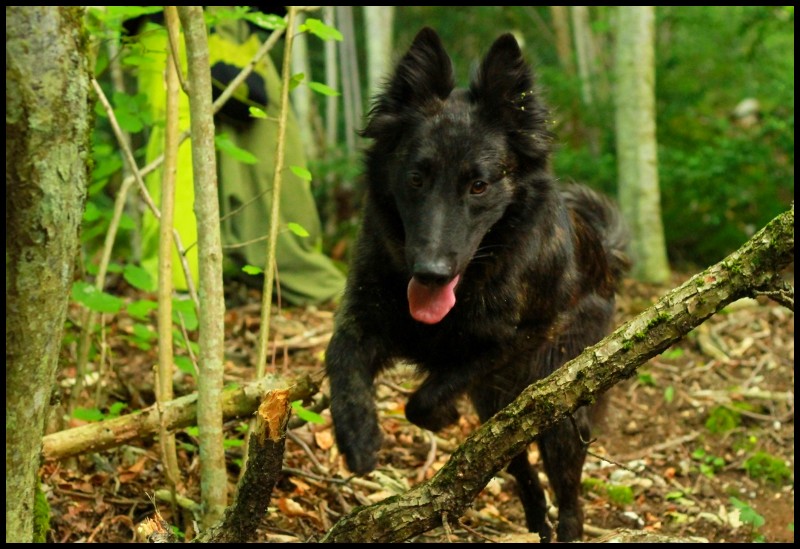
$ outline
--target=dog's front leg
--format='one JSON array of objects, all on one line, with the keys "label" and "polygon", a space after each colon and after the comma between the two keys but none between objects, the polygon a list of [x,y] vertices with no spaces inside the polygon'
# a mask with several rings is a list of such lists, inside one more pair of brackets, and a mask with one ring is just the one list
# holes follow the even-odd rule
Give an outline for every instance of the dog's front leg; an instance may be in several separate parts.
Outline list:
[{"label": "dog's front leg", "polygon": [[476,376],[470,373],[470,368],[440,370],[430,374],[408,401],[405,412],[407,419],[416,425],[432,431],[437,431],[454,423],[458,420],[459,414],[456,405],[457,398],[466,392],[473,382]]},{"label": "dog's front leg", "polygon": [[331,388],[331,408],[338,447],[345,457],[349,469],[356,474],[364,474],[373,470],[377,463],[377,454],[381,446],[382,436],[378,422],[374,396],[373,384],[374,376],[380,365],[372,347],[361,344],[351,332],[339,330],[333,336],[326,352],[326,366]]}]

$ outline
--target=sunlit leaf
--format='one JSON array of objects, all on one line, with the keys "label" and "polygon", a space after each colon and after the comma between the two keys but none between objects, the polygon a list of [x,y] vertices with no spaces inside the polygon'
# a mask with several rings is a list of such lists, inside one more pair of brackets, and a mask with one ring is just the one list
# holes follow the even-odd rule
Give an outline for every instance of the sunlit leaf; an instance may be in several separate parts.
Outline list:
[{"label": "sunlit leaf", "polygon": [[293,165],[289,168],[295,175],[305,180],[310,181],[312,180],[312,175],[310,171],[302,167]]},{"label": "sunlit leaf", "polygon": [[149,272],[139,266],[131,264],[126,264],[123,271],[123,276],[126,281],[134,287],[140,290],[147,291],[151,291],[155,290],[155,284],[153,279]]},{"label": "sunlit leaf", "polygon": [[235,159],[247,164],[254,164],[258,162],[258,158],[248,151],[239,147],[235,144],[233,142],[227,134],[220,134],[215,137],[216,148],[221,151],[229,155]]},{"label": "sunlit leaf", "polygon": [[324,84],[317,82],[311,81],[308,85],[312,90],[323,95],[330,96],[340,96],[341,93],[330,87]]},{"label": "sunlit leaf", "polygon": [[288,222],[287,226],[290,231],[296,235],[302,237],[306,237],[310,236],[307,230],[299,224],[292,222]]},{"label": "sunlit leaf", "polygon": [[309,18],[298,28],[302,32],[307,31],[323,40],[332,40],[343,41],[343,35],[336,29],[327,25],[320,20],[313,18]]}]

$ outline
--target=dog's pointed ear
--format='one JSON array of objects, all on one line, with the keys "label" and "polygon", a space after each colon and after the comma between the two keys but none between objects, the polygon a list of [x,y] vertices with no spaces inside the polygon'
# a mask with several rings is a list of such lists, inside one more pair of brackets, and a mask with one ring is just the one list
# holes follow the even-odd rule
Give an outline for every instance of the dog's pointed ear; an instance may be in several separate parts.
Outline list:
[{"label": "dog's pointed ear", "polygon": [[[512,34],[508,33],[499,37],[493,44],[483,60],[471,84],[470,89],[473,99],[488,111],[506,110],[510,108],[519,109],[536,100],[533,92],[534,84],[534,79],[532,71],[523,58],[522,52],[516,40]],[[492,111],[492,115],[501,114]]]},{"label": "dog's pointed ear", "polygon": [[452,64],[437,33],[429,27],[424,27],[416,36],[408,51],[399,62],[383,93],[378,96],[370,113],[367,126],[361,133],[367,137],[375,137],[379,130],[398,118],[409,109],[419,110],[432,100],[440,101],[447,98],[455,87]]},{"label": "dog's pointed ear", "polygon": [[538,159],[545,159],[550,147],[550,135],[547,124],[547,110],[535,92],[533,71],[525,61],[518,43],[512,34],[508,33],[498,37],[484,58],[470,85],[470,92],[472,99],[478,106],[480,116],[487,124],[495,125],[503,131],[514,133],[513,147],[518,148],[521,155]]}]

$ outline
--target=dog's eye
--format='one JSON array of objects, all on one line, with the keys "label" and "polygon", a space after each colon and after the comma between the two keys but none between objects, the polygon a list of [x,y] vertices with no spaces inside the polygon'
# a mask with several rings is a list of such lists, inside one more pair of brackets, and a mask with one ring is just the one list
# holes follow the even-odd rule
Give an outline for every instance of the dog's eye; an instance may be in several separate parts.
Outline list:
[{"label": "dog's eye", "polygon": [[470,193],[474,195],[479,195],[484,193],[488,189],[489,185],[488,183],[482,180],[475,180],[471,185],[470,189]]},{"label": "dog's eye", "polygon": [[416,172],[411,172],[409,175],[409,185],[414,188],[420,188],[422,185],[422,177],[420,173]]}]

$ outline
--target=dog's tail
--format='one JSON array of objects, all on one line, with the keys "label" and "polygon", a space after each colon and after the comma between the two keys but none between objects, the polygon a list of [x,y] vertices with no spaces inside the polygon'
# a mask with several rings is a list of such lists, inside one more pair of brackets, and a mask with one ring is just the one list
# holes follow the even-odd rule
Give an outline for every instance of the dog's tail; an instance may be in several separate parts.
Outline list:
[{"label": "dog's tail", "polygon": [[626,225],[617,206],[605,196],[583,185],[575,184],[568,184],[561,189],[567,207],[585,219],[601,236],[606,255],[609,268],[616,284],[618,284],[631,267],[631,261],[627,252],[630,238]]}]

